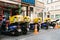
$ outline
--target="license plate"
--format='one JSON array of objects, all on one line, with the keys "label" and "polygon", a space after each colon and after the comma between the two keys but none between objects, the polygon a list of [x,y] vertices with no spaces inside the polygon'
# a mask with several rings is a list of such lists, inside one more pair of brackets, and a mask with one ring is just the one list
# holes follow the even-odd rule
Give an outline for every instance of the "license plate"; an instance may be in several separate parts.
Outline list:
[{"label": "license plate", "polygon": [[18,29],[18,32],[21,32],[21,29]]},{"label": "license plate", "polygon": [[29,28],[27,28],[27,31],[29,31]]}]

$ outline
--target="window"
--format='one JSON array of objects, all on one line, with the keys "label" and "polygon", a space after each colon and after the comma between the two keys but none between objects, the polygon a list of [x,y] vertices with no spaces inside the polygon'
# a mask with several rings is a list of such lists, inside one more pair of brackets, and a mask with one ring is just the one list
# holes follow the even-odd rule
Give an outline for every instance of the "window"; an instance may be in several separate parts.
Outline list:
[{"label": "window", "polygon": [[51,19],[54,19],[54,15],[51,15]]},{"label": "window", "polygon": [[60,14],[56,14],[55,17],[56,19],[60,19]]},{"label": "window", "polygon": [[57,0],[52,0],[52,2],[55,2],[59,0]]},{"label": "window", "polygon": [[47,0],[47,3],[51,3],[53,1],[51,0]]},{"label": "window", "polygon": [[55,2],[60,0],[47,0],[47,3],[50,3]]},{"label": "window", "polygon": [[37,1],[44,2],[44,0],[43,0],[39,0]]},{"label": "window", "polygon": [[51,5],[50,10],[54,10],[55,9],[53,5],[52,7]]},{"label": "window", "polygon": [[50,3],[55,2],[60,0],[47,0],[47,3]]},{"label": "window", "polygon": [[49,7],[47,7],[47,11],[49,11]]},{"label": "window", "polygon": [[33,11],[33,8],[31,7],[30,6],[30,11],[34,12]]},{"label": "window", "polygon": [[54,9],[60,9],[60,5],[58,5],[54,7],[56,8]]}]

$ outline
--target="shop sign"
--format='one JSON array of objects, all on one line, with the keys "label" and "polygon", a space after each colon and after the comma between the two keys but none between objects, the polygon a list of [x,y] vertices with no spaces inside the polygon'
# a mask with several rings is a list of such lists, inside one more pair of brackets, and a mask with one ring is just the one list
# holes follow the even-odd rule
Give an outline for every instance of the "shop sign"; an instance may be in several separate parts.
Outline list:
[{"label": "shop sign", "polygon": [[21,0],[21,2],[26,3],[33,5],[35,5],[35,0]]}]

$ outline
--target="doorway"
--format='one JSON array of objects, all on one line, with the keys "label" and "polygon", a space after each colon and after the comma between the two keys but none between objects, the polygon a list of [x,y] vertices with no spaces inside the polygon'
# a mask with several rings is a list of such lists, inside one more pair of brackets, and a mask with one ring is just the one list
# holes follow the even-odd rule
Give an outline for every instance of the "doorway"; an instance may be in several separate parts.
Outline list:
[{"label": "doorway", "polygon": [[3,11],[4,13],[5,18],[6,16],[6,19],[9,19],[10,13],[10,9],[5,8]]}]

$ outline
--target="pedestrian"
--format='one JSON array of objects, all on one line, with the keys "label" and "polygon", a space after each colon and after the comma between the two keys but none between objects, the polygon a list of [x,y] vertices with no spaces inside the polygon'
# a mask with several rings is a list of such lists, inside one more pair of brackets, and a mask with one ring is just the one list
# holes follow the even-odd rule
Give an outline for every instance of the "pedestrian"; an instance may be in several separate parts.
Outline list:
[{"label": "pedestrian", "polygon": [[6,25],[6,19],[3,15],[2,23],[1,30],[5,30],[6,28],[5,29]]},{"label": "pedestrian", "polygon": [[2,15],[0,15],[0,28],[2,24]]},{"label": "pedestrian", "polygon": [[0,24],[2,20],[2,15],[0,15]]}]

